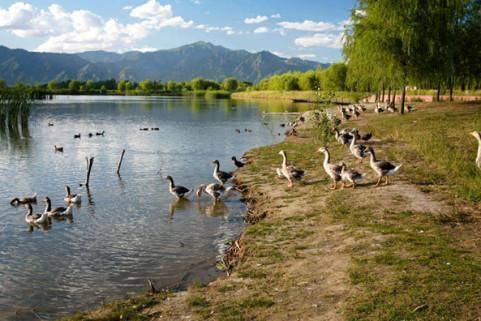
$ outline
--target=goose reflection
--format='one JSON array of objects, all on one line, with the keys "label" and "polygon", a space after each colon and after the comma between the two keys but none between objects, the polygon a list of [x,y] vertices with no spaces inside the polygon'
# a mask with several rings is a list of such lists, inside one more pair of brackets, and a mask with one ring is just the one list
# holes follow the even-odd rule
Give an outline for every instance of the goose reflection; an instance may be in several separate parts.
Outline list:
[{"label": "goose reflection", "polygon": [[183,198],[179,198],[181,199],[177,199],[171,202],[169,206],[169,217],[172,219],[176,211],[181,210],[186,210],[190,204],[190,203],[187,199]]},{"label": "goose reflection", "polygon": [[229,215],[229,209],[225,203],[221,200],[215,201],[209,204],[203,204],[199,198],[197,201],[197,209],[200,215],[206,215],[216,217],[222,216],[226,219]]}]

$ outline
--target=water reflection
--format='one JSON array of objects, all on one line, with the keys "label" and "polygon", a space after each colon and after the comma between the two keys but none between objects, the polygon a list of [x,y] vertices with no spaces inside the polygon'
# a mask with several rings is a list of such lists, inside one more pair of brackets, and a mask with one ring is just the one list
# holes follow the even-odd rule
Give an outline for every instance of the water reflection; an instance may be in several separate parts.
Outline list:
[{"label": "water reflection", "polygon": [[[167,173],[190,187],[213,181],[211,159],[220,159],[222,170],[233,171],[230,157],[240,155],[252,148],[281,141],[276,132],[280,123],[290,120],[289,116],[262,117],[257,103],[220,100],[126,97],[73,97],[56,99],[32,110],[28,136],[24,133],[0,145],[0,194],[4,200],[20,195],[32,195],[35,191],[40,197],[49,196],[54,204],[63,204],[65,184],[72,187],[72,193],[81,194],[83,203],[74,209],[73,217],[62,221],[54,221],[50,229],[27,227],[24,220],[25,208],[10,207],[6,201],[0,204],[0,314],[7,320],[33,320],[32,313],[15,315],[15,311],[29,311],[38,306],[46,308],[41,317],[52,319],[69,312],[98,305],[103,298],[120,298],[143,289],[147,278],[154,280],[159,287],[204,275],[206,279],[216,276],[210,270],[224,250],[226,241],[235,237],[242,230],[244,206],[237,197],[214,204],[206,197],[198,201],[191,194],[191,200],[174,201],[162,176]],[[86,157],[95,157],[89,188],[78,186],[86,180]],[[120,177],[115,173],[121,149],[126,150]],[[106,130],[106,135],[88,138],[87,133]],[[65,146],[64,153],[54,153],[53,144]],[[235,133],[234,128],[251,128],[253,133]],[[159,127],[159,131],[138,131],[142,127]],[[73,139],[73,133],[82,133],[81,139]],[[39,248],[52,250],[38,252]]]}]

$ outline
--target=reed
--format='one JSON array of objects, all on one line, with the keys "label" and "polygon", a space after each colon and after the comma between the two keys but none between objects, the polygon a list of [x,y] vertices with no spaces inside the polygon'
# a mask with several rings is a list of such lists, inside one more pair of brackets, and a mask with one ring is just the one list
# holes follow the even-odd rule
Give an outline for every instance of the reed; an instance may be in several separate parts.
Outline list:
[{"label": "reed", "polygon": [[28,89],[7,88],[0,90],[0,133],[4,134],[8,134],[9,137],[13,137],[28,136],[28,121],[33,99],[32,93]]}]

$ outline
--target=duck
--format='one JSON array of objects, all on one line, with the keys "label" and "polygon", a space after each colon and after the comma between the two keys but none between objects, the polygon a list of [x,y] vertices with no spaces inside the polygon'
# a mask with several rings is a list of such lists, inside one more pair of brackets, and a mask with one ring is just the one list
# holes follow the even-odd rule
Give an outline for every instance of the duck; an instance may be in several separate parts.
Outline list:
[{"label": "duck", "polygon": [[358,132],[356,128],[354,131],[353,139],[352,139],[350,144],[349,149],[350,150],[352,155],[355,157],[362,163],[363,158],[366,157],[366,146],[365,146],[361,144],[356,144],[356,137],[358,134]]},{"label": "duck", "polygon": [[403,164],[397,165],[397,166],[388,161],[381,160],[381,161],[376,159],[375,153],[373,148],[369,146],[368,151],[370,155],[370,164],[371,168],[375,171],[379,178],[375,186],[379,186],[383,177],[385,178],[385,185],[389,185],[389,176],[394,176],[398,172],[402,165]]},{"label": "duck", "polygon": [[236,132],[240,134],[241,133],[240,129],[235,129]]},{"label": "duck", "polygon": [[302,179],[305,173],[304,170],[299,169],[294,167],[293,165],[288,166],[287,156],[285,152],[286,151],[281,150],[279,153],[283,158],[283,160],[281,168],[281,172],[284,177],[289,181],[288,186],[291,187],[293,186],[293,182]]},{"label": "duck", "polygon": [[337,128],[333,128],[333,132],[334,130],[336,140],[342,145],[348,145],[352,139],[353,138],[352,134],[348,133],[340,133],[338,129]]},{"label": "duck", "polygon": [[161,129],[157,127],[153,127],[155,128],[151,128],[151,130],[155,131],[159,131]]},{"label": "duck", "polygon": [[223,196],[227,196],[231,191],[235,189],[233,186],[225,187],[223,185],[216,183],[212,183],[205,185],[206,184],[201,184],[198,188],[196,192],[197,197],[199,198],[201,197],[203,192],[207,193],[207,194],[213,198],[214,202],[216,202]]},{"label": "duck", "polygon": [[242,162],[238,160],[236,160],[238,159],[234,156],[233,155],[231,159],[233,163],[237,168],[241,168],[245,166],[245,163]]},{"label": "duck", "polygon": [[169,181],[169,192],[179,200],[179,199],[187,197],[193,191],[183,186],[176,186],[172,177],[171,176],[167,176],[165,179]]},{"label": "duck", "polygon": [[10,205],[15,206],[17,206],[21,204],[24,205],[33,203],[37,203],[37,194],[35,193],[30,197],[19,198],[17,197],[13,198],[10,202]]},{"label": "duck", "polygon": [[150,129],[148,128],[141,128],[138,130],[143,131],[147,131]]},{"label": "duck", "polygon": [[215,165],[213,175],[213,177],[223,185],[228,181],[232,179],[233,177],[232,173],[224,172],[225,171],[220,171],[220,164],[218,160],[214,160],[212,163]]},{"label": "duck", "polygon": [[323,153],[324,155],[323,167],[326,173],[333,181],[333,186],[330,187],[330,189],[337,189],[337,183],[342,180],[341,179],[341,166],[337,164],[330,164],[330,155],[329,151],[327,147],[322,147],[318,149],[319,150],[317,151]]},{"label": "duck", "polygon": [[34,225],[40,225],[49,224],[50,222],[49,218],[48,217],[48,213],[45,211],[43,214],[33,213],[33,209],[31,204],[29,203],[24,206],[26,206],[28,210],[25,216],[25,221],[27,224]]},{"label": "duck", "polygon": [[54,125],[54,123],[52,122],[48,122],[48,126],[51,127],[55,126]]},{"label": "duck", "polygon": [[74,139],[80,139],[81,137],[81,133],[77,133],[79,134],[74,134]]},{"label": "duck", "polygon": [[475,161],[477,166],[481,169],[481,132],[475,131],[474,131],[470,133],[473,136],[477,139],[478,143],[478,149],[477,156]]},{"label": "duck", "polygon": [[105,132],[105,130],[101,131],[103,132],[96,132],[96,136],[104,136]]},{"label": "duck", "polygon": [[361,135],[360,140],[364,141],[365,142],[369,141],[372,137],[372,132],[369,132],[363,135]]},{"label": "duck", "polygon": [[93,135],[92,133],[88,133],[88,137],[90,138],[94,136]]},{"label": "duck", "polygon": [[65,186],[66,194],[64,198],[64,201],[68,203],[79,204],[81,203],[81,196],[78,194],[72,194],[71,191],[70,187],[67,185]]},{"label": "duck", "polygon": [[54,209],[52,209],[51,201],[49,197],[45,197],[44,202],[46,203],[46,207],[45,212],[47,212],[48,216],[51,217],[56,217],[67,216],[72,214],[72,205],[68,206],[67,208],[63,207],[58,207]]},{"label": "duck", "polygon": [[[357,183],[363,179],[365,175],[355,170],[352,170],[348,169],[345,163],[341,163],[341,170],[340,174],[342,182],[342,188],[349,187],[355,188]],[[345,184],[346,182],[352,184],[348,186],[345,185]]]},{"label": "duck", "polygon": [[60,146],[54,145],[54,148],[55,152],[63,152],[64,150],[62,146]]}]

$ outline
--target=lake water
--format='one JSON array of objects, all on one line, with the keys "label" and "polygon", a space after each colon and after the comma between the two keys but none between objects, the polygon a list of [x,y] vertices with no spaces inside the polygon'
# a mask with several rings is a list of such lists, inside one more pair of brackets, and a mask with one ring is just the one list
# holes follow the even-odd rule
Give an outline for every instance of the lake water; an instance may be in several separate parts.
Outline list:
[{"label": "lake water", "polygon": [[[245,207],[237,196],[213,206],[211,199],[205,196],[198,202],[193,194],[188,201],[176,202],[168,192],[168,185],[162,176],[171,175],[178,184],[191,188],[212,181],[213,159],[219,159],[223,170],[234,170],[230,160],[233,155],[240,156],[251,148],[279,142],[282,138],[279,123],[289,120],[288,116],[263,116],[262,111],[295,111],[296,107],[283,104],[264,105],[254,102],[176,98],[77,97],[56,97],[53,101],[34,107],[30,119],[30,138],[0,141],[0,320],[29,320],[58,317],[80,309],[94,308],[106,300],[123,297],[146,289],[146,279],[152,279],[159,287],[181,285],[197,280],[209,281],[217,275],[215,263],[226,248],[226,242],[236,237],[242,230]],[[25,207],[11,207],[8,202],[12,197],[39,194],[39,202],[34,208],[38,213],[44,210],[43,197],[50,196],[54,206],[63,206],[64,187],[67,183],[83,197],[81,206],[74,209],[73,221],[54,221],[50,229],[30,229],[24,221]],[[95,157],[89,191],[79,186],[85,179],[86,167],[85,157]],[[120,178],[114,173],[122,150],[126,150]],[[89,138],[86,134],[103,130],[106,136]],[[54,153],[53,144],[64,146],[64,153]],[[139,131],[143,127],[158,127],[160,131]],[[77,133],[83,134],[80,140],[72,138]],[[251,133],[244,132],[244,128],[252,129]],[[235,128],[243,130],[239,135]]]}]

